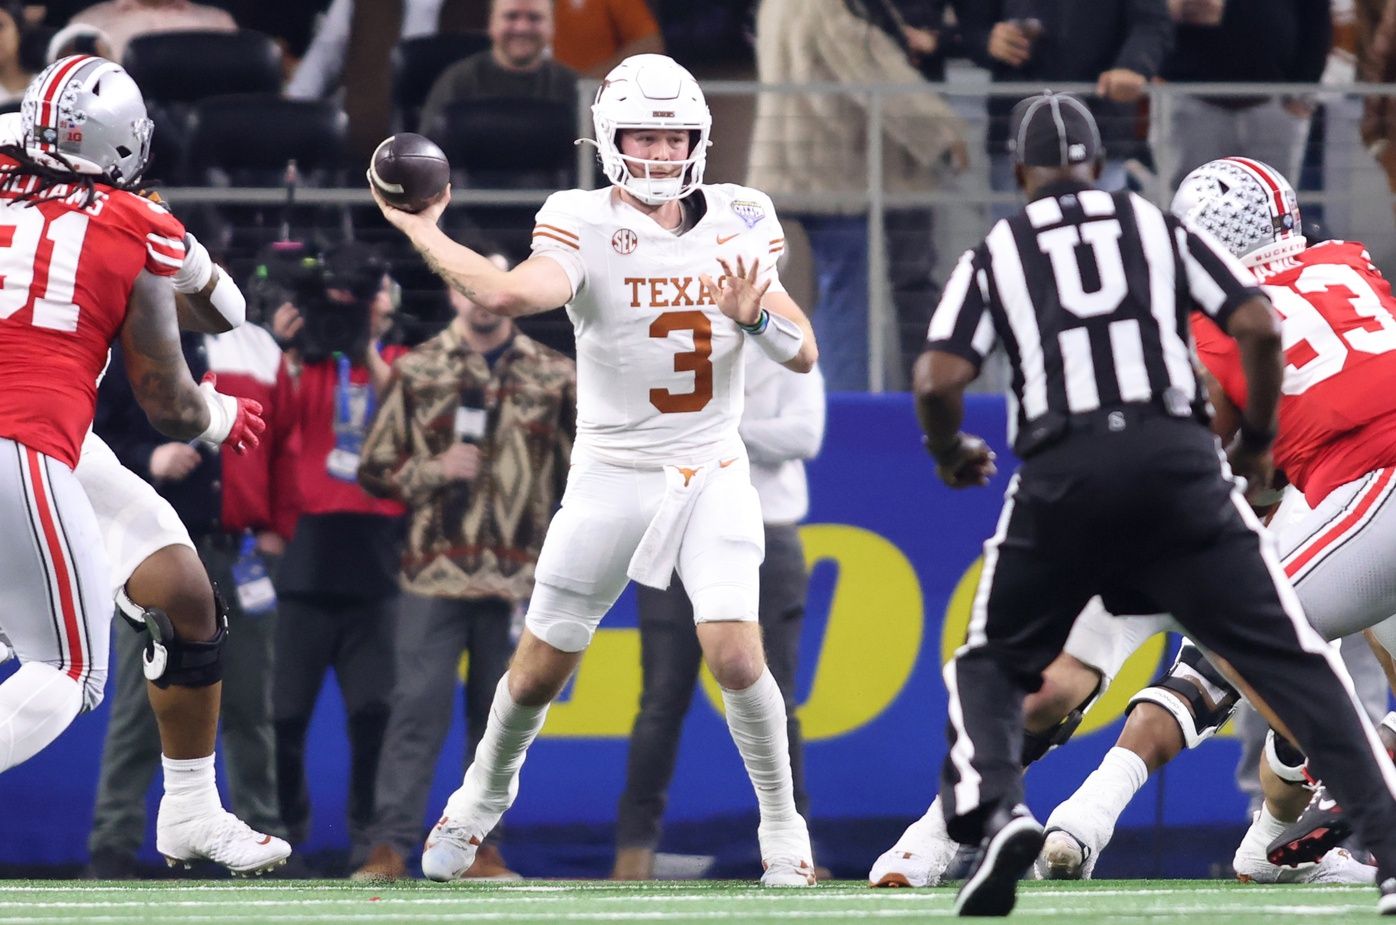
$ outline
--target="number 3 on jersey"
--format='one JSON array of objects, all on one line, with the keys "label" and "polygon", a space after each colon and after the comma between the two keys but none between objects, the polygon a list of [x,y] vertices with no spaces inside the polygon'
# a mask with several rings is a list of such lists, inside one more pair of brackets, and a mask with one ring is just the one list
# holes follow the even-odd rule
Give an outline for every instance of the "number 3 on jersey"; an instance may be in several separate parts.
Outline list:
[{"label": "number 3 on jersey", "polygon": [[712,341],[712,321],[700,310],[663,312],[651,324],[648,335],[652,338],[668,338],[673,332],[692,331],[694,350],[677,353],[674,357],[673,366],[675,372],[694,372],[693,391],[685,393],[674,393],[668,389],[652,388],[649,395],[651,404],[663,414],[701,411],[713,399],[713,368],[711,363]]},{"label": "number 3 on jersey", "polygon": [[[1314,385],[1335,375],[1345,367],[1351,350],[1369,354],[1382,354],[1396,349],[1396,321],[1379,293],[1352,267],[1342,264],[1315,264],[1306,268],[1292,284],[1293,288],[1278,286],[1265,288],[1276,309],[1284,317],[1284,346],[1286,362],[1283,390],[1285,394],[1300,394]],[[1300,293],[1325,296],[1323,312]]]},{"label": "number 3 on jersey", "polygon": [[[42,294],[33,293],[33,326],[65,332],[77,331],[79,306],[73,302],[79,260],[88,225],[88,216],[79,212],[66,212],[49,222],[38,208],[13,206],[0,211],[0,269],[4,270],[0,283],[0,320],[9,318],[28,304],[36,285]],[[45,240],[52,243],[43,254]]]}]

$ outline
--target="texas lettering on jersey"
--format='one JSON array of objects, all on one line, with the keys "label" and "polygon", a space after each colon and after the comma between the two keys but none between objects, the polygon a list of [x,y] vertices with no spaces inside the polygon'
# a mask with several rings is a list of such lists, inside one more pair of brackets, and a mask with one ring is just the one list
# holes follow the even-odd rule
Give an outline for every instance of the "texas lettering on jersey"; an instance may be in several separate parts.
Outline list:
[{"label": "texas lettering on jersey", "polygon": [[90,205],[81,187],[49,188],[37,204],[18,197],[34,188],[31,177],[5,177],[16,163],[0,156],[0,433],[74,467],[95,408],[96,382],[105,365],[108,348],[121,329],[134,281],[142,270],[170,277],[184,261],[183,225],[162,206],[131,193],[98,183]]},{"label": "texas lettering on jersey", "polygon": [[785,239],[768,198],[757,191],[733,185],[703,185],[694,194],[703,214],[680,236],[628,204],[612,188],[590,191],[573,190],[553,194],[538,213],[533,235],[533,252],[554,259],[569,276],[574,293],[566,308],[576,330],[578,377],[577,452],[626,465],[698,464],[743,453],[737,430],[743,403],[742,331],[719,310],[700,279],[722,275],[721,261],[761,262],[761,280],[783,292],[775,267]]},{"label": "texas lettering on jersey", "polygon": [[[1332,241],[1309,247],[1288,267],[1261,280],[1281,319],[1285,366],[1276,443],[1273,452],[1276,464],[1314,506],[1333,489],[1379,467],[1396,464],[1396,301],[1389,285],[1360,243]],[[1235,405],[1244,408],[1246,384],[1236,343],[1195,312],[1191,323],[1199,357]]]}]

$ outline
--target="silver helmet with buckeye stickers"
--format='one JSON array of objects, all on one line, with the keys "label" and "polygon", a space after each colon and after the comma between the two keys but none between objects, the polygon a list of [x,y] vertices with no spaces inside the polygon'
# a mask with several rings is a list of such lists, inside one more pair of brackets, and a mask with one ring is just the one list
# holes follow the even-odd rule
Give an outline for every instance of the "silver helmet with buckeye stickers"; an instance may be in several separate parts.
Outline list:
[{"label": "silver helmet with buckeye stickers", "polygon": [[75,55],[55,61],[30,82],[22,102],[23,146],[29,155],[47,166],[98,176],[116,185],[127,185],[138,179],[148,163],[153,128],[139,87],[122,67],[104,58],[87,55]]},{"label": "silver helmet with buckeye stickers", "polygon": [[1262,162],[1243,157],[1229,157],[1211,161],[1190,172],[1180,184],[1170,207],[1174,214],[1211,235],[1247,267],[1255,267],[1299,254],[1308,245],[1301,231],[1301,216],[1294,189],[1280,173]]}]

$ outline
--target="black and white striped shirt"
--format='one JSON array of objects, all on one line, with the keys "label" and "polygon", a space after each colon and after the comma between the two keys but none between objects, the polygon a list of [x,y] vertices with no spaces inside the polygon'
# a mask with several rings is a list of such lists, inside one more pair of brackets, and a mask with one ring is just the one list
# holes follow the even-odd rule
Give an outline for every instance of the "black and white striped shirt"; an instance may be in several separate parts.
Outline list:
[{"label": "black and white striped shirt", "polygon": [[1015,215],[997,223],[978,247],[964,253],[948,281],[928,332],[928,348],[957,354],[978,366],[995,347],[1002,345],[1011,365],[1017,429],[1050,413],[1077,414],[1129,403],[1200,404],[1206,400],[1194,369],[1189,324],[1189,312],[1199,308],[1224,328],[1232,310],[1259,291],[1254,276],[1215,241],[1192,230],[1137,195],[1128,192],[1108,193],[1077,182],[1054,184]]}]

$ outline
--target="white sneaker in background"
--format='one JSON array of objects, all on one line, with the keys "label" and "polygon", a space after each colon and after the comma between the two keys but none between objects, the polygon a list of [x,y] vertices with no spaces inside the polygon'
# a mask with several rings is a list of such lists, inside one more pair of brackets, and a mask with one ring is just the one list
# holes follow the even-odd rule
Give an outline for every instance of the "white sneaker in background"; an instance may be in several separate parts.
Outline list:
[{"label": "white sneaker in background", "polygon": [[869,884],[874,887],[924,887],[938,885],[960,846],[947,835],[938,796],[926,814],[911,824],[893,846],[877,858],[868,875]]}]

